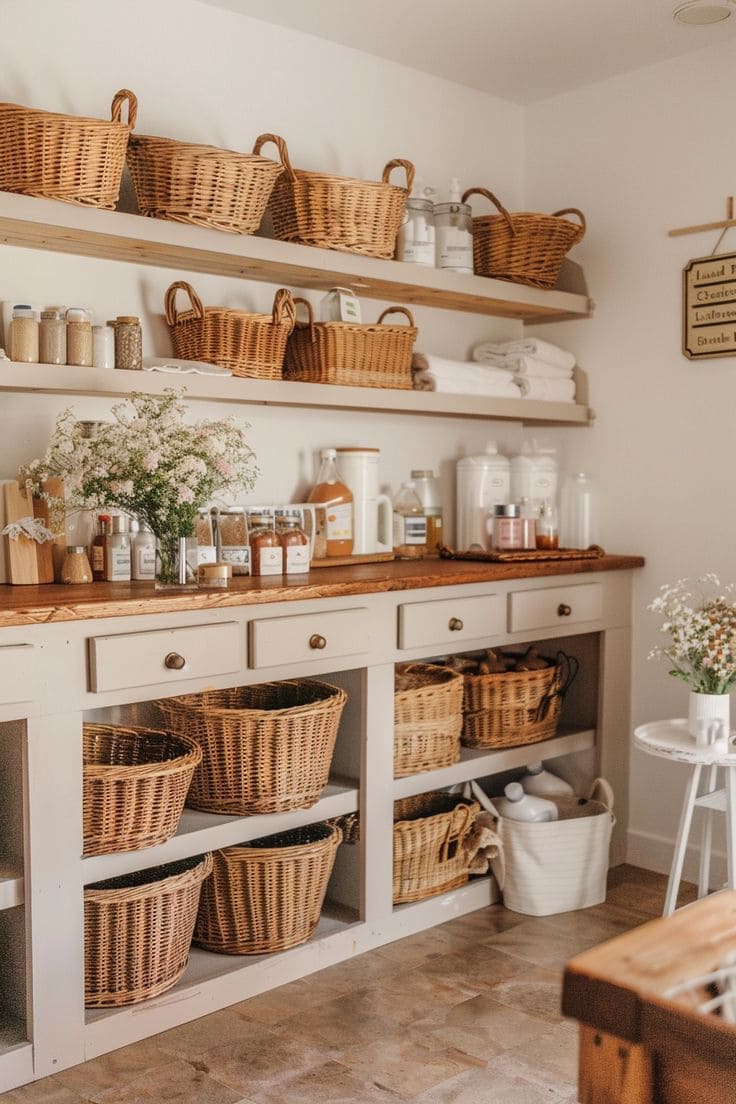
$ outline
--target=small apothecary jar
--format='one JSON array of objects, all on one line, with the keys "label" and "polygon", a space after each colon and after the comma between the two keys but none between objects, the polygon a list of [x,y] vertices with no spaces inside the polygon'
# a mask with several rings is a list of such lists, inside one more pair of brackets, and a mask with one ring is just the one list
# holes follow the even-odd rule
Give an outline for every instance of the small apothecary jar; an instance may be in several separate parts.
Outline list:
[{"label": "small apothecary jar", "polygon": [[135,316],[118,316],[115,322],[115,368],[125,370],[142,370],[142,333],[140,319]]},{"label": "small apothecary jar", "polygon": [[519,505],[515,504],[496,504],[494,507],[492,527],[492,550],[499,551],[521,550],[524,546],[523,537],[523,528]]},{"label": "small apothecary jar", "polygon": [[248,513],[248,524],[251,566],[251,575],[256,576],[282,574],[283,556],[281,542],[279,536],[275,530],[273,517],[270,513],[258,512]]}]

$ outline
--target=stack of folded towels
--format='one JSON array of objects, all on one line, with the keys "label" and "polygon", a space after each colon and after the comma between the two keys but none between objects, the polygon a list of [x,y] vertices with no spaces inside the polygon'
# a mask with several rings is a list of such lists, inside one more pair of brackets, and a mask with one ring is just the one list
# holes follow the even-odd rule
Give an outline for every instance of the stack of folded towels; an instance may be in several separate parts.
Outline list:
[{"label": "stack of folded towels", "polygon": [[575,384],[573,378],[575,359],[573,354],[542,340],[530,338],[499,344],[486,342],[474,347],[472,362],[455,361],[421,353],[414,353],[412,365],[415,389],[452,394],[474,395],[501,398],[524,398],[560,402],[575,402]]}]

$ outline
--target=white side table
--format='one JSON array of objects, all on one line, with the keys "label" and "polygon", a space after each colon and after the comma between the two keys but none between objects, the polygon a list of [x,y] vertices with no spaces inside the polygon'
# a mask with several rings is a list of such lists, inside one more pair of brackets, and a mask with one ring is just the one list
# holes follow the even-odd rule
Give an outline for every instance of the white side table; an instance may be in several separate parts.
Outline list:
[{"label": "white side table", "polygon": [[[729,741],[728,750],[715,746],[697,747],[684,718],[653,722],[639,726],[634,730],[634,743],[641,751],[672,761],[687,763],[693,768],[685,793],[672,862],[663,914],[669,917],[675,910],[685,855],[695,807],[703,808],[705,815],[702,829],[698,887],[698,897],[704,897],[709,891],[709,884],[712,832],[712,812],[726,812],[727,824],[727,846],[728,888],[736,890],[736,752]],[[709,768],[705,792],[699,795],[700,778],[704,767]],[[717,789],[719,768],[723,768],[725,777],[724,788]]]}]

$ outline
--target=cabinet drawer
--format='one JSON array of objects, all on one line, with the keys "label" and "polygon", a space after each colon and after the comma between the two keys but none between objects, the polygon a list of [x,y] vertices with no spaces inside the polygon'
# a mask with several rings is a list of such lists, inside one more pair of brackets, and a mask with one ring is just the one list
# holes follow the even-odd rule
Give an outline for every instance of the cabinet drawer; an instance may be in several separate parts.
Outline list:
[{"label": "cabinet drawer", "polygon": [[0,704],[4,705],[34,699],[34,681],[36,662],[36,652],[33,645],[9,645],[0,647]]},{"label": "cabinet drawer", "polygon": [[496,635],[505,631],[505,613],[503,597],[495,594],[481,596],[408,603],[399,606],[398,638],[398,648],[412,648],[427,645],[439,645],[454,648],[466,641]]},{"label": "cabinet drawer", "polygon": [[581,622],[599,620],[602,615],[602,585],[598,583],[587,584],[513,592],[509,595],[509,631],[513,632],[552,627],[559,625],[562,629]]},{"label": "cabinet drawer", "polygon": [[190,626],[181,628],[96,637],[89,641],[90,675],[91,692],[102,692],[165,683],[174,684],[192,679],[235,673],[244,666],[244,635],[240,626],[233,621],[221,624]]},{"label": "cabinet drawer", "polygon": [[369,612],[366,607],[317,614],[297,615],[263,619],[250,623],[250,668],[260,668],[326,658],[349,656],[369,651]]}]

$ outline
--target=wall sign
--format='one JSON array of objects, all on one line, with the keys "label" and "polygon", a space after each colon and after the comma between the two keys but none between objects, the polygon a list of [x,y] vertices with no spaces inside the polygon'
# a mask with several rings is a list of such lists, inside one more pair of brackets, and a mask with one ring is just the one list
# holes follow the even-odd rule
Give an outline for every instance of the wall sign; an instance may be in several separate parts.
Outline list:
[{"label": "wall sign", "polygon": [[683,271],[683,354],[689,358],[694,359],[736,355],[736,254],[723,254],[691,260]]}]

